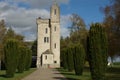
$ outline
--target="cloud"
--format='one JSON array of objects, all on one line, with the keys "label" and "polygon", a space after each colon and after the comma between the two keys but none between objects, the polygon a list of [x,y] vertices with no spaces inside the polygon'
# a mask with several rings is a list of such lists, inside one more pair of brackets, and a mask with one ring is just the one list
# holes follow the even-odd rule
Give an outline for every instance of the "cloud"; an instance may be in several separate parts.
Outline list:
[{"label": "cloud", "polygon": [[68,27],[70,27],[70,16],[72,15],[69,14],[67,15],[62,15],[61,18],[61,36],[65,37],[69,36],[69,31]]},{"label": "cloud", "polygon": [[[15,31],[16,33],[21,34],[25,36],[25,40],[30,41],[31,41],[35,40],[37,35],[37,31],[36,18],[40,17],[45,18],[49,18],[50,16],[50,12],[46,9],[41,9],[35,8],[27,9],[23,7],[19,7],[15,5],[12,5],[7,2],[0,2],[0,19],[4,19],[6,23],[7,28],[8,27],[12,27]],[[68,26],[69,20],[69,16],[71,15],[62,15],[61,18],[61,35],[65,36],[64,37],[68,36],[69,32],[70,31],[68,31],[66,26]]]},{"label": "cloud", "polygon": [[[52,1],[56,1],[55,0],[5,0],[8,2],[14,4],[23,4],[28,6],[28,5],[32,8],[45,8],[47,4],[49,6],[54,2]],[[56,0],[57,4],[58,3],[61,4],[68,4],[69,2],[69,0]]]}]

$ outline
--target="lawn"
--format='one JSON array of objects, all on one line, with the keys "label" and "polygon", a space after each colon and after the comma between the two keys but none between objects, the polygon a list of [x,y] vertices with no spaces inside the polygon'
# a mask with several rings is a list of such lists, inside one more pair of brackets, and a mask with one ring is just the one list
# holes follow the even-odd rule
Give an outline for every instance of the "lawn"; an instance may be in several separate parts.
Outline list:
[{"label": "lawn", "polygon": [[[67,72],[69,71],[62,69],[64,68],[61,68],[57,70],[61,72],[61,74],[62,74],[69,80],[92,80],[91,77],[90,73],[89,68],[85,68],[82,76],[78,76],[74,74],[76,73],[74,71],[72,72]],[[107,76],[107,80],[120,80],[120,67],[110,67],[107,69],[106,78]]]},{"label": "lawn", "polygon": [[85,69],[82,76],[78,76],[74,74],[76,73],[73,71],[74,72],[69,72],[66,70],[62,68],[61,68],[57,70],[61,72],[60,73],[64,75],[68,80],[91,80],[90,72],[88,68]]},{"label": "lawn", "polygon": [[0,71],[0,80],[21,80],[23,78],[36,70],[36,68],[32,68],[28,71],[24,71],[24,73],[16,73],[14,77],[12,78],[6,78],[5,75],[5,70]]}]

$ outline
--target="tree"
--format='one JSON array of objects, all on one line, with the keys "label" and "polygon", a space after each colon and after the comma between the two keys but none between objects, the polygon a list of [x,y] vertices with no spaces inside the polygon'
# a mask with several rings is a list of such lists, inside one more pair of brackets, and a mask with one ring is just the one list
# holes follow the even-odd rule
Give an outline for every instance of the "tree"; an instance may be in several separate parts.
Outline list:
[{"label": "tree", "polygon": [[74,66],[73,55],[72,48],[70,46],[67,50],[67,57],[68,67],[68,71],[73,71],[74,70]]},{"label": "tree", "polygon": [[26,47],[22,46],[20,46],[19,49],[19,59],[17,68],[19,73],[21,73],[25,70],[26,58],[27,54],[26,56],[27,52]]},{"label": "tree", "polygon": [[85,52],[84,47],[80,44],[78,45],[76,45],[73,49],[72,51],[74,51],[73,55],[74,57],[74,64],[75,74],[78,75],[82,75],[85,61]]},{"label": "tree", "polygon": [[27,50],[26,54],[25,59],[26,57],[25,66],[25,70],[29,70],[31,66],[32,58],[32,51],[28,48],[26,48],[26,52]]},{"label": "tree", "polygon": [[13,39],[9,39],[11,40],[7,40],[4,48],[5,56],[5,60],[6,72],[6,76],[9,77],[13,77],[15,72],[17,68],[19,55],[18,52],[19,54],[18,41],[17,41]]},{"label": "tree", "polygon": [[88,53],[87,53],[90,66],[90,69],[92,77],[93,80],[105,80],[105,75],[107,64],[107,47],[108,47],[107,43],[107,39],[106,34],[104,28],[98,23],[94,23],[96,24],[92,24],[90,28],[88,42]]},{"label": "tree", "polygon": [[[22,35],[16,34],[12,28],[9,28],[6,32],[6,34],[5,34],[3,39],[1,40],[3,40],[2,45],[4,46],[6,44],[7,40],[12,39],[14,39],[18,41],[19,45],[24,45],[24,41],[23,43],[24,37]],[[5,60],[3,59],[2,59],[3,61]],[[4,52],[3,55],[4,56]],[[3,57],[3,58],[4,58],[5,57]]]},{"label": "tree", "polygon": [[103,7],[103,11],[105,15],[105,17],[103,22],[105,29],[106,27],[106,31],[108,36],[108,41],[109,45],[108,50],[109,56],[111,56],[111,58],[115,55],[120,55],[120,42],[119,44],[120,38],[120,0],[112,0],[110,5],[105,7],[104,9]]},{"label": "tree", "polygon": [[65,48],[61,50],[61,58],[62,66],[64,69],[68,69],[68,65],[67,58],[67,52],[66,54],[67,49]]},{"label": "tree", "polygon": [[5,35],[6,31],[5,23],[4,20],[1,20],[0,23],[0,41],[1,43]]},{"label": "tree", "polygon": [[76,44],[80,42],[83,43],[84,46],[86,44],[85,40],[86,42],[87,33],[86,26],[83,20],[80,16],[76,14],[72,14],[71,19],[70,17],[71,21],[71,27],[69,28],[70,30],[70,39],[73,43],[77,43]]},{"label": "tree", "polygon": [[33,43],[31,48],[32,52],[32,56],[37,56],[37,41],[36,39]]},{"label": "tree", "polygon": [[24,39],[24,37],[22,35],[16,34],[12,28],[10,27],[6,33],[5,37],[3,39],[4,43],[9,39],[15,39],[18,40],[22,45],[22,43]]},{"label": "tree", "polygon": [[3,55],[3,39],[5,35],[6,31],[5,23],[4,20],[1,20],[0,23],[0,70],[1,68],[1,59],[2,61],[4,56]]}]

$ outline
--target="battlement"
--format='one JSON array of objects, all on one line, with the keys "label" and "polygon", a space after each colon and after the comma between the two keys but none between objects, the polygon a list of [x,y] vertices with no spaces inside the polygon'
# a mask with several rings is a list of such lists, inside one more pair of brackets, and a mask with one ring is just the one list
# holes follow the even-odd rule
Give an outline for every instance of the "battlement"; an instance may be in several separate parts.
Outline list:
[{"label": "battlement", "polygon": [[37,24],[49,24],[49,19],[47,19],[37,18]]}]

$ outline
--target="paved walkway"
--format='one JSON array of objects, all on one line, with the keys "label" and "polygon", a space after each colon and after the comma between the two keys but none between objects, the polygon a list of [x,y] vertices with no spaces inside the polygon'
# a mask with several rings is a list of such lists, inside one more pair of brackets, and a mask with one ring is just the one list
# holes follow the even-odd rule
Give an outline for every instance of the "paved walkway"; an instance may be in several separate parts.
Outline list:
[{"label": "paved walkway", "polygon": [[66,78],[55,69],[41,68],[38,69],[34,72],[28,76],[21,80],[66,80],[68,79],[64,79]]}]

